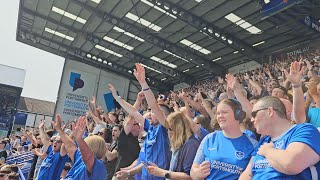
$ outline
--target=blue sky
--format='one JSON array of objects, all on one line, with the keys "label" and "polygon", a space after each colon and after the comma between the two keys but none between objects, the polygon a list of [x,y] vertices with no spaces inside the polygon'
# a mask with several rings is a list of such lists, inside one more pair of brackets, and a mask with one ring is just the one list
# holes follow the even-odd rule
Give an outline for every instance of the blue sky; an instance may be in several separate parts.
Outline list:
[{"label": "blue sky", "polygon": [[[19,0],[8,0],[1,3],[0,10],[0,20],[1,24],[0,39],[0,49],[1,51],[0,64],[6,65],[19,68],[26,70],[26,74],[22,96],[34,98],[49,101],[55,102],[57,97],[64,62],[64,58],[57,56],[41,50],[16,41],[16,33],[17,21],[19,5]],[[9,77],[0,77],[1,78],[11,78]]]}]

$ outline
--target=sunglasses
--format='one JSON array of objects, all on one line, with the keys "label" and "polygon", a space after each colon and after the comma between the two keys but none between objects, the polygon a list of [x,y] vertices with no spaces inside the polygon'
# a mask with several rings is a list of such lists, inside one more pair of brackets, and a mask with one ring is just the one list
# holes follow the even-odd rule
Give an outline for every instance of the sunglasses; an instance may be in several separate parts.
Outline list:
[{"label": "sunglasses", "polygon": [[98,135],[103,135],[103,132],[98,132],[97,136]]},{"label": "sunglasses", "polygon": [[58,143],[62,143],[62,141],[60,140],[51,140],[52,144],[54,142]]},{"label": "sunglasses", "polygon": [[[251,115],[254,119],[259,111],[268,109],[269,107],[265,108],[263,108],[253,111],[252,111]],[[272,108],[272,109],[281,113],[278,109],[276,109]]]}]

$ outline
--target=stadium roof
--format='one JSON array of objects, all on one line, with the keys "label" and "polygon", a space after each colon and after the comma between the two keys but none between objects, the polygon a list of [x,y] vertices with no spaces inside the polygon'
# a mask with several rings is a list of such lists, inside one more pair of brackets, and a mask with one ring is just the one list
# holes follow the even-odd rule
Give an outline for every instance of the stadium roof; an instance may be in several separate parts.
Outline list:
[{"label": "stadium roof", "polygon": [[319,37],[319,33],[309,28],[303,24],[303,19],[317,8],[313,0],[301,0],[302,4],[291,4],[287,9],[268,18],[263,19],[261,1],[255,0],[107,0],[20,0],[19,14],[16,40],[66,58],[77,60],[94,66],[98,66],[132,78],[132,74],[135,63],[140,62],[146,66],[148,80],[156,86],[164,85],[171,86],[182,82],[191,83],[198,80],[226,73],[228,68],[253,60],[259,63],[263,62],[264,57],[275,51]]}]

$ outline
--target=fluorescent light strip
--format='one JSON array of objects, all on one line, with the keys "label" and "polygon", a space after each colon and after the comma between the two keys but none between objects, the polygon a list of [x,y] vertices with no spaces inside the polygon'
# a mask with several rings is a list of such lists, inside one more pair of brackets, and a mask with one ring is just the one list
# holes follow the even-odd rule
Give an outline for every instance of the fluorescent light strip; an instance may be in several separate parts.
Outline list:
[{"label": "fluorescent light strip", "polygon": [[255,44],[251,45],[254,47],[265,43],[265,41],[260,41],[262,42],[259,42]]},{"label": "fluorescent light strip", "polygon": [[120,57],[124,57],[122,55],[115,52],[102,46],[98,45],[96,45],[95,48],[99,49],[108,53],[116,56],[122,58]]},{"label": "fluorescent light strip", "polygon": [[185,45],[190,47],[204,54],[206,54],[206,55],[211,53],[212,52],[198,45],[193,43],[186,39],[184,39],[179,42]]},{"label": "fluorescent light strip", "polygon": [[219,57],[218,58],[211,60],[214,62],[219,60],[223,58]]},{"label": "fluorescent light strip", "polygon": [[98,4],[102,1],[100,0],[92,0],[92,2],[94,2]]},{"label": "fluorescent light strip", "polygon": [[242,28],[246,30],[252,34],[258,34],[262,32],[260,29],[254,26],[248,22],[244,20],[238,16],[233,13],[231,13],[227,15],[226,14],[225,18],[234,23]]},{"label": "fluorescent light strip", "polygon": [[191,69],[187,69],[182,72],[187,72]]},{"label": "fluorescent light strip", "polygon": [[54,6],[52,7],[52,11],[57,13],[61,15],[69,18],[76,21],[81,23],[84,24],[86,23],[86,20],[82,18],[70,13],[63,10]]},{"label": "fluorescent light strip", "polygon": [[103,36],[105,37],[103,39],[107,41],[117,45],[121,47],[125,48],[131,51],[134,49],[133,47],[123,43],[119,41],[114,39],[107,36]]},{"label": "fluorescent light strip", "polygon": [[116,26],[114,26],[113,29],[119,32],[123,33],[128,36],[132,38],[136,39],[142,42],[146,41],[145,40],[137,36],[132,34],[132,33],[124,31],[124,30]]},{"label": "fluorescent light strip", "polygon": [[178,67],[174,64],[168,62],[157,57],[153,56],[150,58],[150,59],[154,61],[158,62],[169,67],[173,68],[177,68]]},{"label": "fluorescent light strip", "polygon": [[194,0],[199,3],[203,0]]},{"label": "fluorescent light strip", "polygon": [[56,31],[49,28],[45,27],[45,31],[52,34],[66,39],[72,41],[74,40],[74,38],[70,36],[64,34]]},{"label": "fluorescent light strip", "polygon": [[162,29],[161,27],[151,23],[151,22],[148,21],[142,18],[140,18],[137,16],[129,12],[125,15],[125,16],[130,19],[149,28],[153,30],[158,32]]},{"label": "fluorescent light strip", "polygon": [[141,2],[142,2],[149,6],[154,8],[155,9],[156,9],[161,12],[175,19],[177,19],[177,17],[173,15],[161,8],[157,6],[156,6],[152,3],[147,0],[141,0]]},{"label": "fluorescent light strip", "polygon": [[166,79],[166,78],[162,78],[161,81],[167,80]]},{"label": "fluorescent light strip", "polygon": [[160,74],[161,74],[163,73],[155,69],[150,67],[143,64],[141,64],[142,66],[146,68],[156,72]]},{"label": "fluorescent light strip", "polygon": [[240,51],[235,51],[232,53],[236,54]]},{"label": "fluorescent light strip", "polygon": [[165,50],[163,51],[173,56],[183,60],[187,62],[190,62],[184,58],[181,57],[169,51]]}]

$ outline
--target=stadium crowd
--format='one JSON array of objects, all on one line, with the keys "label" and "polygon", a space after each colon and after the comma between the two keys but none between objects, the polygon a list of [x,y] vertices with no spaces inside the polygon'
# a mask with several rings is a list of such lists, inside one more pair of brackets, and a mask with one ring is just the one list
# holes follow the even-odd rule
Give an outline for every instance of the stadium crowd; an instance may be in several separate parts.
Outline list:
[{"label": "stadium crowd", "polygon": [[32,131],[22,130],[23,136],[14,136],[4,139],[0,142],[0,179],[19,179],[18,166],[5,164],[8,156],[31,151],[35,154],[28,179],[48,180],[55,179],[120,179],[141,179],[146,180],[169,179],[193,179],[197,180],[212,179],[320,179],[320,161],[320,134],[318,130],[320,126],[320,53],[318,49],[309,53],[294,58],[278,59],[270,64],[263,64],[260,68],[250,71],[236,74],[232,74],[201,82],[178,92],[154,95],[147,83],[144,67],[137,63],[134,75],[141,86],[141,90],[134,104],[130,104],[117,95],[117,91],[113,85],[109,84],[109,88],[114,98],[121,107],[112,112],[106,112],[97,104],[95,96],[89,101],[87,114],[68,124],[64,124],[59,114],[52,123],[52,129],[45,129],[43,120],[39,125],[39,129]]}]

